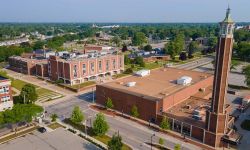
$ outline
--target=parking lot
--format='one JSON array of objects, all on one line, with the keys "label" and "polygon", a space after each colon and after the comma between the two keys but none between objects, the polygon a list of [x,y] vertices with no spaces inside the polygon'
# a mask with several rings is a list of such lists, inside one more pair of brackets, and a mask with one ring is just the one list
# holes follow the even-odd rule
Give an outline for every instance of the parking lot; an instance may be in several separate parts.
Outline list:
[{"label": "parking lot", "polygon": [[3,150],[17,150],[15,149],[26,150],[77,150],[84,149],[99,150],[99,148],[80,137],[75,135],[68,131],[62,128],[59,128],[51,132],[39,133],[41,132],[36,131],[27,135],[13,140],[6,143],[0,145],[0,149]]}]

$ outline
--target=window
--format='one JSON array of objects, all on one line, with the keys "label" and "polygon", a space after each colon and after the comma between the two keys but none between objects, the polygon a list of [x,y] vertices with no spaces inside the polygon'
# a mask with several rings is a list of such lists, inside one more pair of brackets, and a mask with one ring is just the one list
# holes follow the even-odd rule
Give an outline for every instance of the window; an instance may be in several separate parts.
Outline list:
[{"label": "window", "polygon": [[83,75],[87,74],[86,73],[86,64],[83,64],[82,67],[83,71]]},{"label": "window", "polygon": [[49,60],[48,62],[48,71],[50,75],[51,73],[51,64]]},{"label": "window", "polygon": [[91,73],[94,73],[94,63],[92,61],[91,66]]},{"label": "window", "polygon": [[107,60],[106,63],[106,69],[108,72],[109,68],[109,60]]},{"label": "window", "polygon": [[10,100],[10,96],[2,96],[1,98],[1,102],[6,102]]},{"label": "window", "polygon": [[99,71],[102,71],[102,61],[99,61]]},{"label": "window", "polygon": [[122,57],[120,57],[120,69],[122,66]]},{"label": "window", "polygon": [[113,69],[117,68],[116,67],[116,60],[114,58],[113,63]]},{"label": "window", "polygon": [[74,77],[77,77],[77,65],[74,65],[73,72]]},{"label": "window", "polygon": [[9,86],[3,86],[5,87],[1,87],[0,90],[0,94],[10,93],[9,92]]}]

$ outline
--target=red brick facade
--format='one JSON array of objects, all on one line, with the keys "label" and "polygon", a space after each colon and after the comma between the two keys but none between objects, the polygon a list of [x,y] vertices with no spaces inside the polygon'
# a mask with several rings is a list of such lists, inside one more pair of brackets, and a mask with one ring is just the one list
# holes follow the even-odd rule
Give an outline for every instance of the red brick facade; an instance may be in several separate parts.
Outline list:
[{"label": "red brick facade", "polygon": [[72,85],[80,83],[83,83],[84,81],[95,80],[100,76],[101,77],[110,74],[110,75],[119,73],[124,70],[124,60],[123,55],[108,55],[106,56],[105,56],[94,58],[81,59],[65,60],[55,56],[51,56],[48,61],[48,70],[51,80],[55,81],[61,79],[66,83],[68,83]]}]

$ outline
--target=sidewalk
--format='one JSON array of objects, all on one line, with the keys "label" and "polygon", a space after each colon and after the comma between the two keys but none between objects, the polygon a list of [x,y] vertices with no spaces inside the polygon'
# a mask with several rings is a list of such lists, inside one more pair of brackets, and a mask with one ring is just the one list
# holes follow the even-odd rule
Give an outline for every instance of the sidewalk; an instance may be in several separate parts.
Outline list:
[{"label": "sidewalk", "polygon": [[83,132],[77,129],[76,129],[73,127],[67,124],[66,124],[63,122],[59,120],[56,121],[66,127],[66,129],[73,129],[77,132],[75,133],[76,135],[80,134],[84,136],[98,144],[107,149],[108,149],[107,145],[99,141],[94,138],[92,138],[92,137],[87,135]]}]

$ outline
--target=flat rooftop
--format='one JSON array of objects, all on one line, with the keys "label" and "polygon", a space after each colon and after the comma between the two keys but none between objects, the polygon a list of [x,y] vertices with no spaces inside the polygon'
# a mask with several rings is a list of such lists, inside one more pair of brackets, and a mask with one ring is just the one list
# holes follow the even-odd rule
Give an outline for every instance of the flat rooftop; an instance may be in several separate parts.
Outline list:
[{"label": "flat rooftop", "polygon": [[34,59],[30,58],[27,58],[19,56],[12,56],[9,58],[11,58],[25,62],[39,63],[46,63],[47,61],[47,59],[43,59],[33,58]]},{"label": "flat rooftop", "polygon": [[[206,111],[209,110],[210,111],[212,99],[211,101],[213,89],[212,85],[206,88],[205,87],[205,91],[200,91],[195,94],[189,98],[178,104],[172,107],[163,113],[164,114],[165,114],[169,117],[173,118],[186,123],[194,125],[198,127],[204,128],[205,127],[206,115]],[[199,116],[201,116],[201,120],[196,120],[191,117],[196,113],[193,112],[197,111],[199,112]],[[226,110],[229,106],[230,107],[231,103],[229,102],[227,102],[225,106],[226,106]]]},{"label": "flat rooftop", "polygon": [[[151,70],[151,71],[150,75],[144,77],[132,76],[115,81],[107,83],[100,85],[109,88],[111,88],[132,94],[149,97],[153,100],[158,100],[181,90],[187,87],[189,86],[179,85],[176,83],[178,79],[184,76],[188,76],[192,78],[192,83],[190,84],[194,84],[199,82],[213,75],[211,74],[187,70],[183,70],[174,68],[160,68],[162,69]],[[136,85],[132,87],[127,87],[126,84],[130,82],[136,82]]]}]

